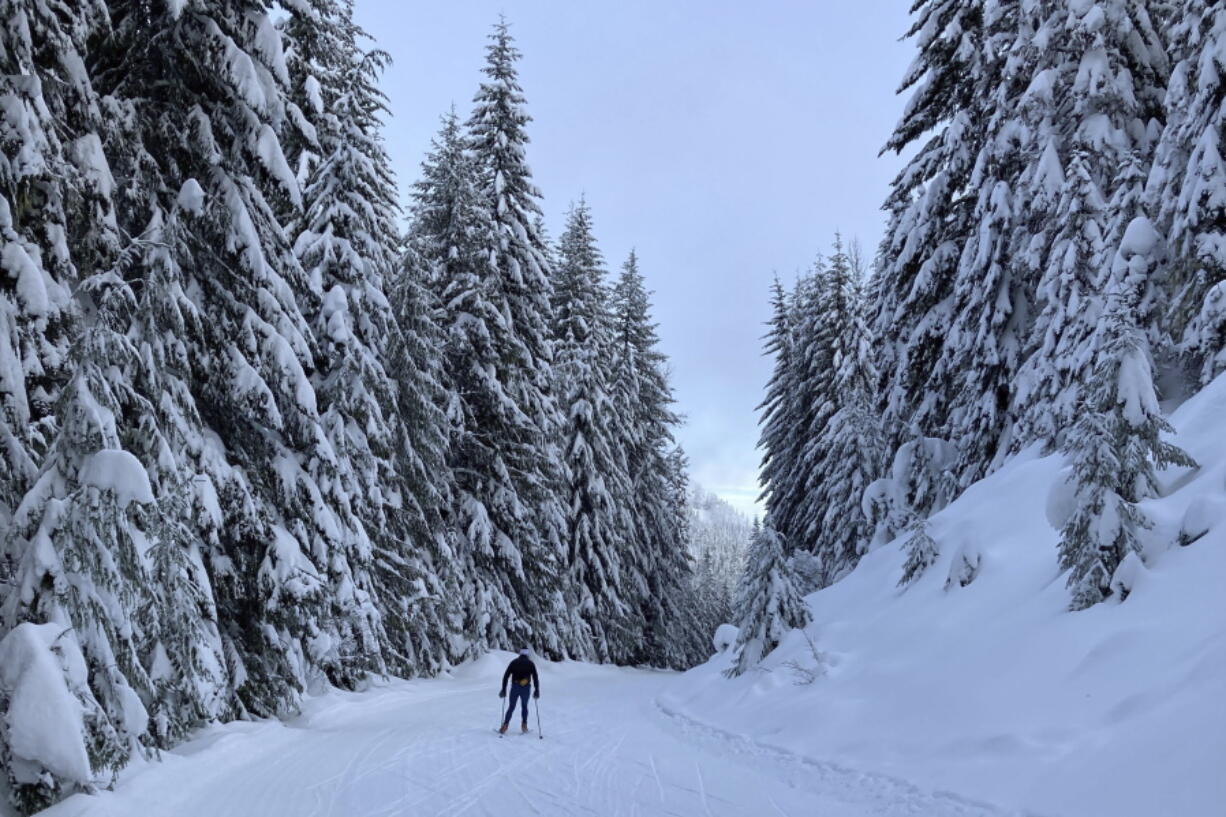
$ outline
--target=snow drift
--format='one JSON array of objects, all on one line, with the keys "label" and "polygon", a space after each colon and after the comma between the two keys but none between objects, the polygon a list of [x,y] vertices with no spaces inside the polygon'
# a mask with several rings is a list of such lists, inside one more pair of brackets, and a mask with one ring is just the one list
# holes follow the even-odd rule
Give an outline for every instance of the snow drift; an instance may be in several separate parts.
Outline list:
[{"label": "snow drift", "polygon": [[793,630],[757,670],[730,681],[720,674],[734,660],[730,650],[693,670],[660,698],[661,707],[781,750],[950,789],[1041,815],[1221,817],[1226,808],[1226,709],[1222,700],[1226,669],[1226,408],[1226,374],[1174,412],[1175,440],[1201,467],[1163,472],[1163,497],[1141,503],[1154,528],[1144,533],[1145,565],[1137,564],[1128,597],[1068,613],[1069,592],[1055,562],[1058,533],[1050,520],[1066,512],[1065,462],[1025,451],[932,518],[929,531],[941,548],[937,562],[906,590],[897,587],[904,559],[901,538],[870,552],[847,578],[806,598],[815,622],[803,632]]}]

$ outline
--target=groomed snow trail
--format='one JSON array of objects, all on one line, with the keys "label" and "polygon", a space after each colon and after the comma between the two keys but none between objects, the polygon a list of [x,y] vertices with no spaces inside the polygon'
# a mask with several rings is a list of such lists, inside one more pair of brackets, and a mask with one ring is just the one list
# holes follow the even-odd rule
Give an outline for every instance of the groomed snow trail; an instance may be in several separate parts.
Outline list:
[{"label": "groomed snow trail", "polygon": [[534,733],[497,736],[497,686],[508,655],[492,655],[458,670],[452,678],[393,683],[364,693],[333,693],[310,700],[302,715],[288,722],[239,723],[213,728],[154,763],[126,772],[114,791],[75,796],[42,813],[44,817],[394,817],[482,815],[668,815],[706,817],[778,815],[793,817],[1002,817],[1006,812],[945,794],[928,794],[900,781],[793,756],[691,721],[657,704],[657,696],[678,678],[675,674],[569,663],[557,665],[541,663],[543,740]]}]

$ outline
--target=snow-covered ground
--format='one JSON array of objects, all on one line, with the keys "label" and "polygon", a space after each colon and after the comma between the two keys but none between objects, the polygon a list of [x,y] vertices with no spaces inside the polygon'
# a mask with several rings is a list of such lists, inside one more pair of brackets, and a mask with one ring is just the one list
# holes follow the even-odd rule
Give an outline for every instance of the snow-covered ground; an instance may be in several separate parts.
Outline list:
[{"label": "snow-covered ground", "polygon": [[42,813],[45,817],[394,817],[449,815],[656,815],[840,817],[923,815],[927,817],[990,817],[1006,813],[953,795],[926,793],[905,782],[768,749],[749,738],[722,734],[659,707],[659,694],[684,681],[679,674],[568,663],[541,664],[543,741],[536,734],[496,736],[499,702],[495,694],[508,654],[495,654],[457,670],[452,677],[390,684],[361,693],[332,693],[311,699],[304,713],[288,722],[235,723],[209,729],[156,762],[126,770],[114,791],[74,796]]},{"label": "snow-covered ground", "polygon": [[[662,705],[733,734],[744,734],[786,752],[825,759],[1045,815],[1064,817],[1223,817],[1226,813],[1226,374],[1174,412],[1175,439],[1202,467],[1163,474],[1164,497],[1142,504],[1156,526],[1144,535],[1148,567],[1141,567],[1130,597],[1076,613],[1065,612],[1070,597],[1056,566],[1057,532],[1052,523],[1068,513],[1061,458],[1022,454],[932,519],[930,531],[941,546],[941,559],[905,591],[896,587],[905,557],[898,543],[872,551],[845,580],[808,597],[815,621],[806,631],[814,646],[794,630],[758,671],[731,681],[719,675],[732,658],[722,654],[662,693]],[[980,566],[969,586],[946,582],[964,554]],[[796,668],[825,674],[806,685]]]},{"label": "snow-covered ground", "polygon": [[[114,791],[72,797],[44,813],[48,817],[214,817],[414,817],[418,815],[779,815],[845,817],[1032,815],[1046,817],[1224,817],[1226,807],[1226,381],[1225,375],[1174,413],[1179,442],[1202,467],[1164,474],[1164,496],[1143,506],[1156,525],[1145,537],[1147,556],[1128,599],[1069,614],[1067,591],[1055,565],[1056,523],[1068,512],[1061,459],[1024,453],[931,520],[931,533],[941,546],[941,559],[905,591],[896,587],[904,558],[898,543],[875,550],[843,581],[808,598],[815,620],[805,633],[793,631],[757,672],[729,681],[727,652],[684,674],[568,663],[542,664],[544,737],[494,734],[501,703],[494,695],[508,654],[493,654],[438,679],[388,683],[362,693],[334,692],[310,699],[303,713],[287,722],[237,723],[210,728],[157,762],[126,769]],[[978,570],[967,586],[947,581],[964,559]]]}]

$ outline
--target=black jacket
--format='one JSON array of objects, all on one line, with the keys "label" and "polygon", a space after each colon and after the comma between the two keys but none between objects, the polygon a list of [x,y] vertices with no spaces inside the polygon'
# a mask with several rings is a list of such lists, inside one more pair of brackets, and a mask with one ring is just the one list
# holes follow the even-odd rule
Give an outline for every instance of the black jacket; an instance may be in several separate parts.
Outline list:
[{"label": "black jacket", "polygon": [[501,692],[505,694],[508,680],[512,680],[516,685],[526,686],[531,682],[534,686],[535,691],[538,695],[540,691],[539,678],[534,663],[526,656],[520,655],[510,662],[503,676]]}]

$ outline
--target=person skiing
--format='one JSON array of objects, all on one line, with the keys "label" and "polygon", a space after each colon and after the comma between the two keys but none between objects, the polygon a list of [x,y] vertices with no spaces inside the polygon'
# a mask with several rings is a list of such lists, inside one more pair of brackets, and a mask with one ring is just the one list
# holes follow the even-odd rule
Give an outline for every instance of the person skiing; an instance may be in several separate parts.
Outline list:
[{"label": "person skiing", "polygon": [[528,722],[528,702],[529,690],[533,691],[533,698],[540,698],[540,683],[536,668],[529,656],[530,650],[526,648],[521,650],[518,656],[510,662],[503,676],[499,698],[505,698],[507,693],[506,689],[508,680],[512,681],[510,704],[507,710],[499,734],[505,734],[518,701],[522,702],[522,730],[525,734],[529,731]]}]

